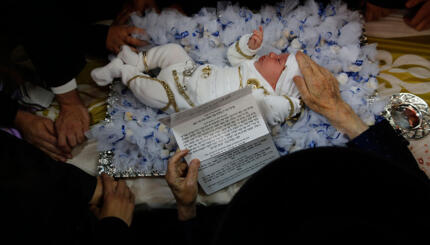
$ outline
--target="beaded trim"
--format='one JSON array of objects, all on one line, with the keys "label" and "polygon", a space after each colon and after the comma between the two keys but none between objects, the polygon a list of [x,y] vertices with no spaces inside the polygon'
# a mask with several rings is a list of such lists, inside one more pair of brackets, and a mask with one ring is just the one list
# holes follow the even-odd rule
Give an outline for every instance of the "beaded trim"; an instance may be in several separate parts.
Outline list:
[{"label": "beaded trim", "polygon": [[255,55],[249,56],[251,55],[247,55],[240,49],[239,45],[239,41],[237,41],[235,47],[236,47],[236,51],[244,57],[248,59],[250,59],[254,58]]},{"label": "beaded trim", "polygon": [[179,78],[176,70],[174,70],[173,69],[172,74],[174,78],[175,83],[179,92],[184,98],[188,104],[192,107],[196,106],[194,104],[186,93],[184,89],[180,83],[179,82]]},{"label": "beaded trim", "polygon": [[241,67],[239,65],[238,70],[238,72],[240,81],[239,88],[243,88],[243,84],[242,81],[243,79],[242,78],[241,71]]},{"label": "beaded trim", "polygon": [[247,81],[247,85],[252,85],[256,87],[258,89],[262,89],[264,90],[264,94],[266,95],[270,95],[270,93],[262,86],[261,86],[260,82],[256,79],[254,78],[249,79]]},{"label": "beaded trim", "polygon": [[143,55],[143,61],[145,69],[146,74],[149,70],[149,67],[147,63],[147,52],[144,52]]},{"label": "beaded trim", "polygon": [[290,111],[288,117],[285,119],[286,121],[291,119],[293,115],[294,111],[295,107],[294,109],[294,104],[290,97],[286,96],[288,95],[283,95],[283,97],[284,97],[289,101],[290,105]]},{"label": "beaded trim", "polygon": [[164,81],[154,78],[148,76],[138,75],[137,75],[128,80],[126,84],[128,88],[130,87],[130,83],[137,78],[144,78],[159,82],[161,84],[165,91],[169,101],[169,103],[164,107],[160,109],[164,111],[168,109],[171,104],[176,112],[180,112],[179,111],[175,98],[175,97],[173,93],[168,84]]}]

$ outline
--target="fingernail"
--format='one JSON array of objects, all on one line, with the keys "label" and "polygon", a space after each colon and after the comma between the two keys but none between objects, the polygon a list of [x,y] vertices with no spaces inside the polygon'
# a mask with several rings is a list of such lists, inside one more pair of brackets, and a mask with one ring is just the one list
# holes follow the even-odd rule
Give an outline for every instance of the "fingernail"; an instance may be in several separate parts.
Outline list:
[{"label": "fingernail", "polygon": [[200,164],[200,160],[198,159],[193,159],[190,163],[196,164]]}]

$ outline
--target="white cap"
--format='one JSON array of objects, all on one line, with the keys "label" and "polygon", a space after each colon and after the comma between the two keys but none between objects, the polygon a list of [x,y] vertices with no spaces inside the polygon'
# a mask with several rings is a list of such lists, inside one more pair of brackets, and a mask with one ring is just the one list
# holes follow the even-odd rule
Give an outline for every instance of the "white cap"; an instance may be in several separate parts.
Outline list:
[{"label": "white cap", "polygon": [[286,66],[284,70],[281,74],[277,82],[276,86],[276,90],[275,90],[277,95],[285,95],[298,98],[300,94],[293,80],[294,76],[302,76],[296,59],[294,54],[290,54],[287,59],[285,66]]}]

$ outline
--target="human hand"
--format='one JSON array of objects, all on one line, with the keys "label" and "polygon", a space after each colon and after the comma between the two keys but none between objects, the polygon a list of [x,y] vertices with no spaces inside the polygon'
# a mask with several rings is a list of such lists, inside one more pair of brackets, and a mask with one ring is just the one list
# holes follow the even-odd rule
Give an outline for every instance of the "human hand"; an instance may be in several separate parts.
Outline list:
[{"label": "human hand", "polygon": [[91,205],[90,208],[93,213],[100,219],[108,217],[114,217],[118,218],[122,220],[130,227],[133,217],[135,197],[131,190],[128,187],[124,180],[115,181],[113,178],[103,173],[101,176],[103,184],[103,201],[100,208],[96,205]]},{"label": "human hand", "polygon": [[249,38],[248,45],[248,46],[251,50],[255,50],[259,48],[261,45],[263,41],[263,30],[262,26],[259,26],[259,30],[255,30],[253,31],[253,35]]},{"label": "human hand", "polygon": [[148,44],[148,42],[132,37],[132,34],[146,34],[145,30],[137,27],[125,25],[111,25],[109,28],[106,40],[106,48],[110,51],[116,54],[120,52],[122,46],[127,45],[131,47],[135,52],[137,47],[144,46]]},{"label": "human hand", "polygon": [[405,5],[408,9],[413,8],[417,6],[421,3],[425,2],[419,9],[416,13],[412,18],[405,17],[404,20],[406,24],[419,31],[425,30],[430,28],[430,1],[428,0],[408,0]]},{"label": "human hand", "polygon": [[190,162],[189,166],[184,162],[179,161],[190,151],[186,150],[181,150],[183,151],[178,152],[169,160],[167,172],[165,177],[168,184],[175,198],[177,203],[178,215],[179,220],[183,220],[184,221],[195,217],[196,213],[196,203],[198,188],[197,180],[198,178],[198,170],[200,166],[200,162],[198,159],[194,159]]},{"label": "human hand", "polygon": [[22,134],[24,139],[37,147],[48,155],[55,160],[65,162],[67,159],[72,157],[69,153],[65,153],[58,147],[57,142],[57,138],[55,132],[54,122],[50,119],[39,116],[32,113],[19,110],[17,113],[15,120],[15,125]]},{"label": "human hand", "polygon": [[372,21],[380,19],[381,18],[387,16],[395,10],[387,8],[380,7],[376,5],[366,2],[365,21]]},{"label": "human hand", "polygon": [[88,113],[88,109],[83,105],[76,90],[74,90],[63,94],[57,94],[56,98],[60,105],[60,112],[58,117],[55,122],[55,126],[58,138],[58,145],[62,151],[70,154],[73,148],[78,145],[83,143],[86,139],[84,134],[89,128],[90,118]]},{"label": "human hand", "polygon": [[293,79],[301,95],[302,99],[307,106],[314,111],[326,117],[334,127],[348,135],[351,140],[366,130],[368,127],[358,116],[352,109],[341,97],[337,80],[329,71],[315,63],[312,59],[301,52],[297,52],[296,58],[303,77],[297,76]]}]

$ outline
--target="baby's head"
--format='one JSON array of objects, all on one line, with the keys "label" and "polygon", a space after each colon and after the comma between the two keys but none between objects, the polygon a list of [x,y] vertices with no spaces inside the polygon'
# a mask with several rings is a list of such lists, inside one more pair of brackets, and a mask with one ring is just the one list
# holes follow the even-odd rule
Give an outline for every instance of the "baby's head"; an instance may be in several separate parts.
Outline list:
[{"label": "baby's head", "polygon": [[263,77],[274,89],[276,88],[276,84],[280,77],[286,66],[285,65],[289,55],[288,53],[279,54],[279,55],[272,52],[259,58],[254,64],[254,65],[257,70]]}]

